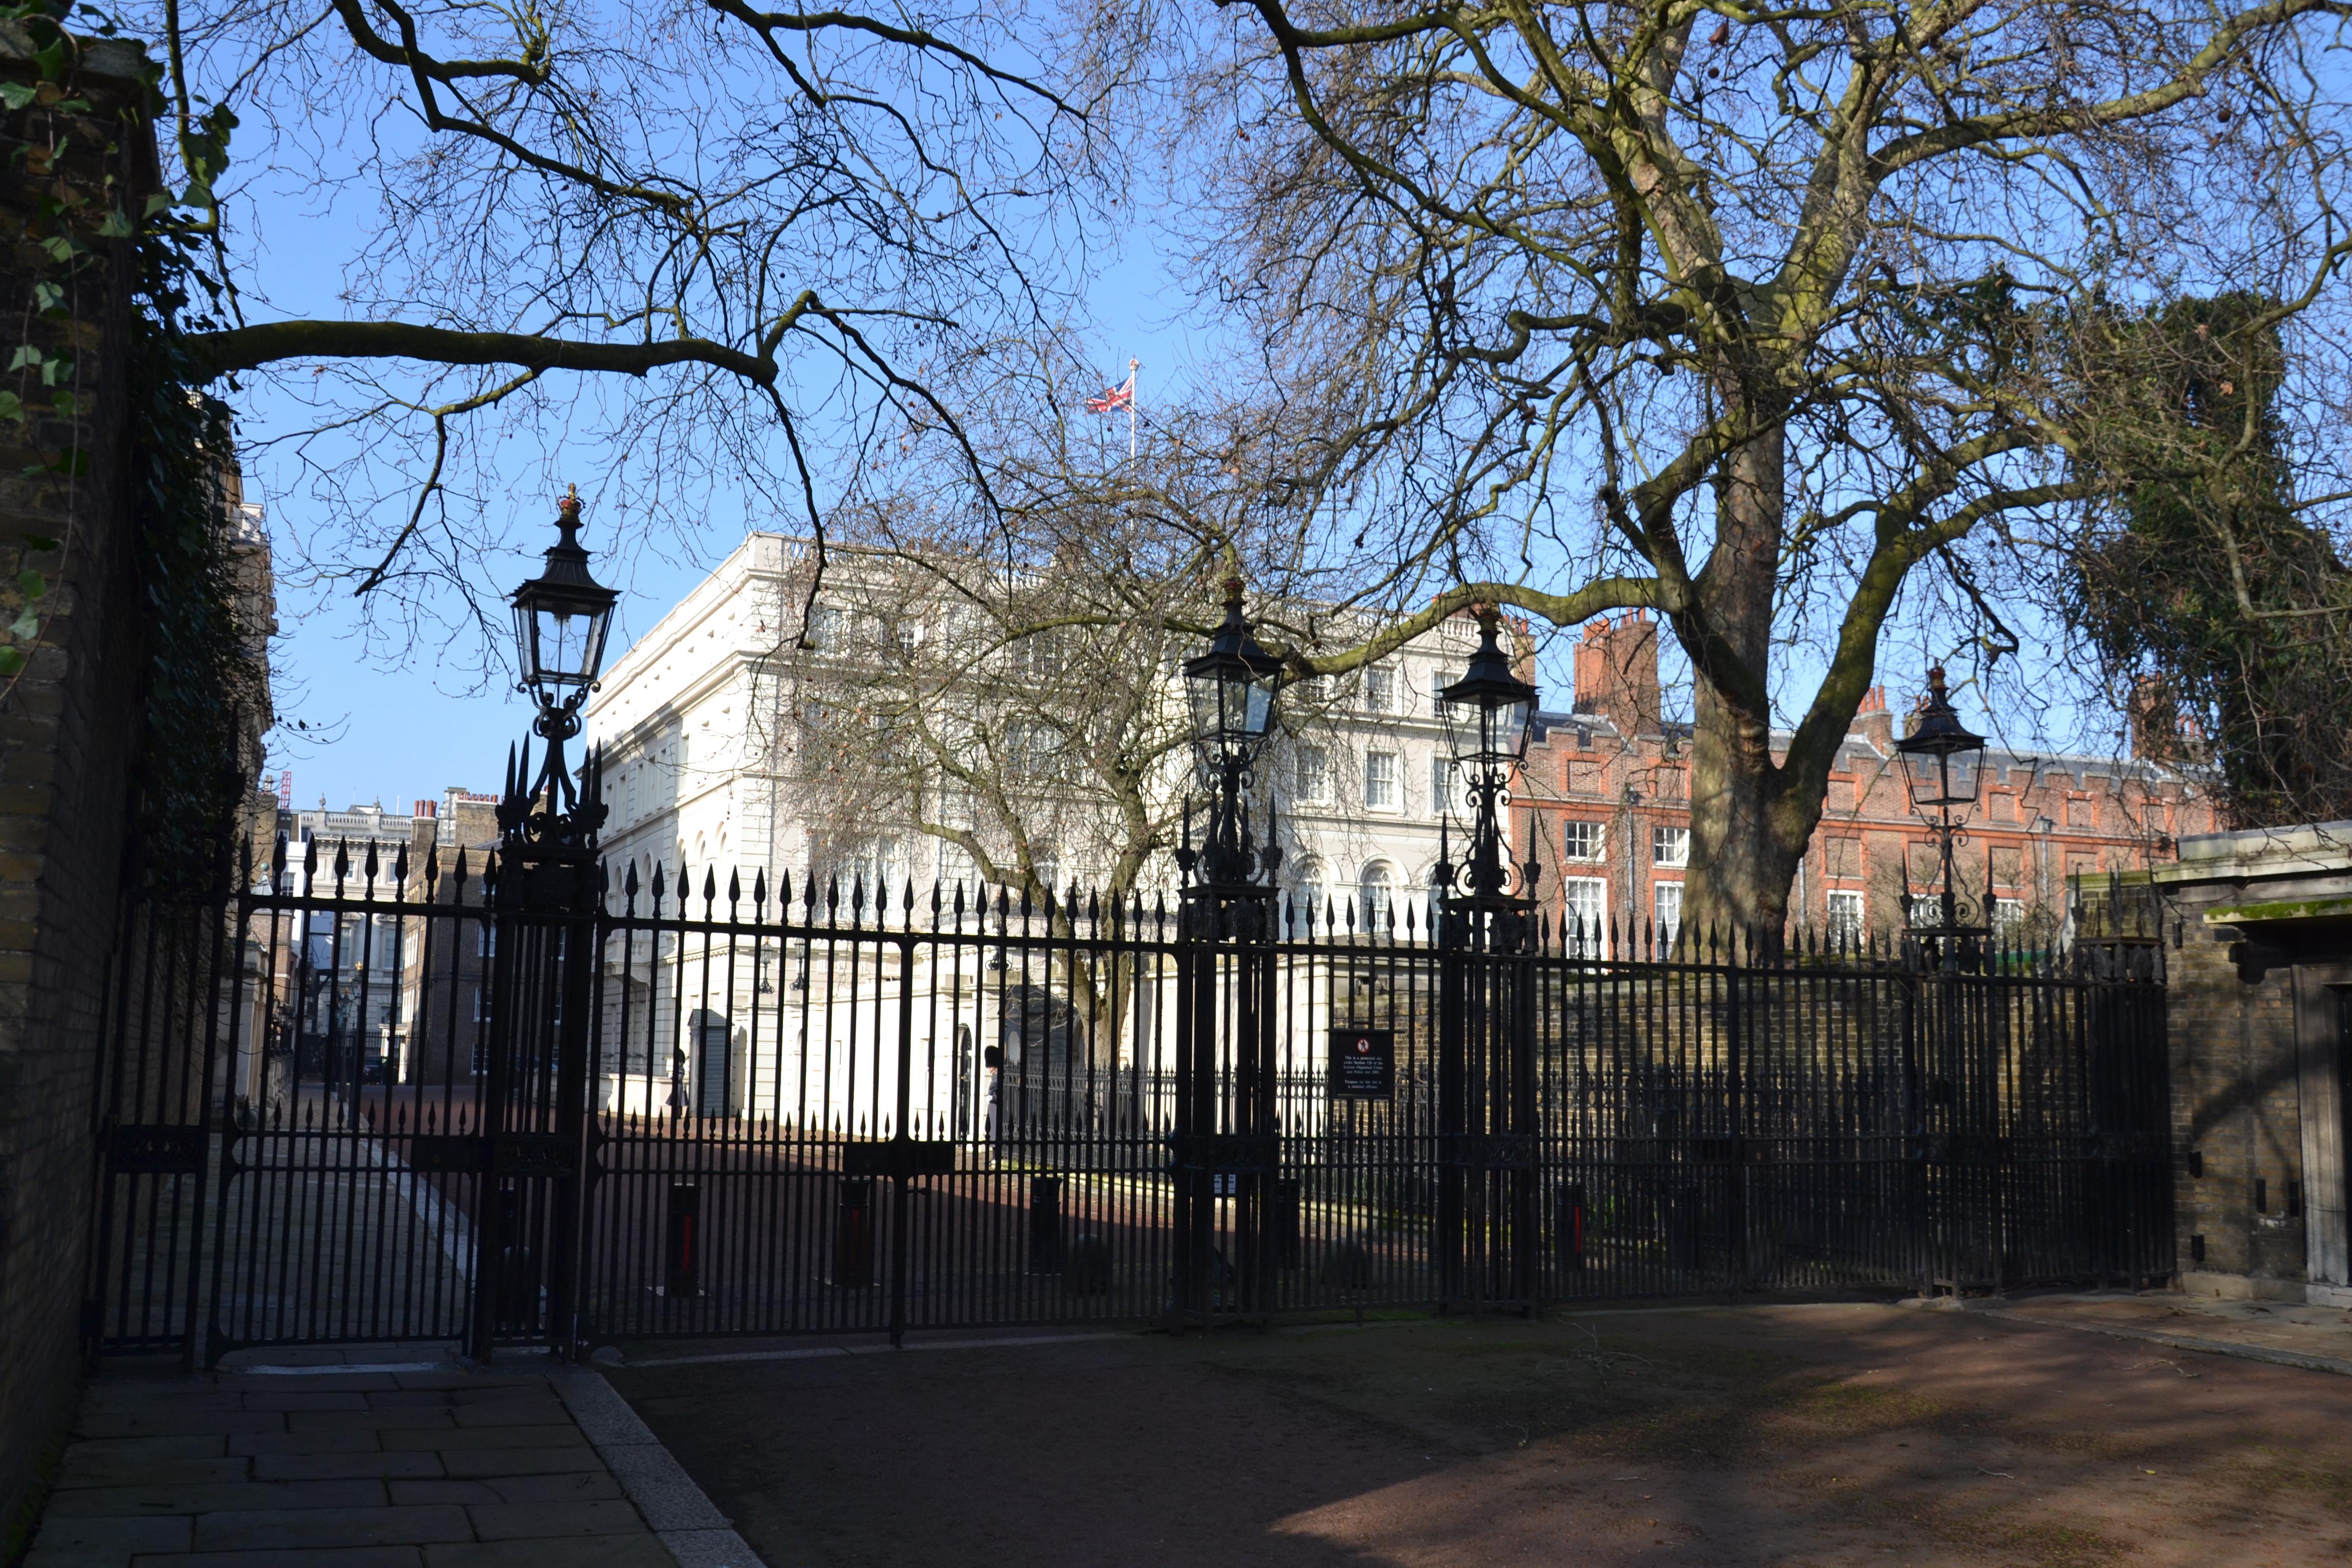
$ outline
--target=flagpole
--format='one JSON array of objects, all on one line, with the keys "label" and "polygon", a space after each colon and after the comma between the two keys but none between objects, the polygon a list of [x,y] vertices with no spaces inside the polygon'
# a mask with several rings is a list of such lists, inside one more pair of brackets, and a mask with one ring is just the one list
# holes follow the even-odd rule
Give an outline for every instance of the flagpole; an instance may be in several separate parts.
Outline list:
[{"label": "flagpole", "polygon": [[1137,411],[1135,398],[1135,388],[1137,373],[1139,367],[1139,361],[1131,358],[1128,405],[1130,426],[1130,464],[1135,460],[1137,448]]}]

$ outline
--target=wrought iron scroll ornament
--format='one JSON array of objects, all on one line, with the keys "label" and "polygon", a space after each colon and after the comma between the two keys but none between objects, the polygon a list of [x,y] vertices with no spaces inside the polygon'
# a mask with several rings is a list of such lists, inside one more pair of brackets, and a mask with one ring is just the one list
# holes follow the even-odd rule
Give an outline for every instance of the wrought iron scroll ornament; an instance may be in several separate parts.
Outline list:
[{"label": "wrought iron scroll ornament", "polygon": [[[505,786],[496,814],[507,849],[584,855],[593,851],[597,835],[609,815],[603,789],[604,747],[592,747],[576,774],[564,764],[562,734],[551,735],[541,767],[534,777],[529,743],[525,742],[519,754],[510,747]],[[576,719],[570,732],[577,733]]]}]

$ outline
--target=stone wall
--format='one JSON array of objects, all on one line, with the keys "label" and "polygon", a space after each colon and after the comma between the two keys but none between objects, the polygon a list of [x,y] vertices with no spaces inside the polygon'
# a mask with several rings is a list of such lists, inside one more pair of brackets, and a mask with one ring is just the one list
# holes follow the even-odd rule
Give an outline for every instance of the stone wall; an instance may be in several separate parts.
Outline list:
[{"label": "stone wall", "polygon": [[2162,901],[2171,973],[2168,999],[2181,1284],[2189,1291],[2352,1306],[2352,1234],[2347,1234],[2343,1081],[2352,1059],[2346,1026],[2352,989],[2352,824],[2341,823],[2184,837],[2179,864],[2152,872],[2148,885]]},{"label": "stone wall", "polygon": [[[8,640],[29,656],[20,673],[0,679],[0,1560],[9,1559],[37,1502],[37,1476],[70,1415],[83,1363],[79,1324],[95,1147],[93,1112],[107,955],[112,947],[143,654],[128,485],[128,243],[98,236],[118,191],[133,212],[156,182],[152,132],[127,110],[142,89],[89,58],[63,83],[42,83],[23,61],[23,39],[0,29],[0,75],[39,87],[35,103],[0,115],[0,321],[51,359],[69,353],[66,408],[31,371],[5,377],[25,404],[24,420],[0,417],[0,584],[7,584],[6,621],[28,608],[19,574],[39,572],[47,590],[30,602],[38,630]],[[47,247],[67,225],[91,247],[86,264],[63,270]],[[121,46],[108,46],[118,70],[136,65]],[[63,279],[61,300],[35,289]]]},{"label": "stone wall", "polygon": [[[2201,924],[2202,909],[2212,900],[2191,894],[2176,898],[2181,944],[2168,952],[2168,1032],[2172,1090],[2178,1259],[2184,1288],[2198,1293],[2304,1300],[2306,1239],[2297,1195],[2303,1174],[2292,971],[2279,969],[2249,984],[2231,963],[2228,945]],[[2263,1209],[2255,1208],[2256,1182],[2262,1183]]]}]

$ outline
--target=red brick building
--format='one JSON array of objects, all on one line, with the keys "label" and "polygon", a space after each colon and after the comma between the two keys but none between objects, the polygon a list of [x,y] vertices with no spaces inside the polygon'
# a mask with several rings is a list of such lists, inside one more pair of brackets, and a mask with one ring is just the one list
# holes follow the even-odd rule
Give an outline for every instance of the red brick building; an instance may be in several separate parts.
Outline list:
[{"label": "red brick building", "polygon": [[[1677,925],[1689,856],[1689,726],[1663,719],[1657,655],[1660,624],[1639,613],[1590,625],[1576,648],[1573,710],[1541,712],[1514,801],[1514,843],[1539,835],[1543,898],[1555,918],[1621,930]],[[2213,809],[2178,773],[2150,761],[1988,747],[1981,796],[1959,854],[1964,883],[1978,895],[1990,880],[1997,924],[2021,942],[2037,945],[2063,922],[2068,878],[2169,863],[2178,837],[2214,831]],[[1902,923],[1902,893],[1929,891],[1938,875],[1935,843],[1912,812],[1894,746],[1896,722],[1883,688],[1871,691],[1832,770],[1822,816],[1790,892],[1792,924],[1852,938],[1887,935]]]}]

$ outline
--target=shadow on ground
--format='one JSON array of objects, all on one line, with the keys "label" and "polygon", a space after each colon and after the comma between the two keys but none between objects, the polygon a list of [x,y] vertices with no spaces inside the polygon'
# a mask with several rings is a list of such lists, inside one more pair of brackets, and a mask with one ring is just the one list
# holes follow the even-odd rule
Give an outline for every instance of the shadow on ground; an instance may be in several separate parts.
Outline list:
[{"label": "shadow on ground", "polygon": [[2352,1379],[1963,1316],[1845,1304],[1589,1315],[1538,1324],[1435,1321],[1366,1329],[1114,1340],[616,1370],[612,1379],[773,1568],[1261,1564],[1457,1568],[1478,1564],[1954,1564],[2074,1568],[2110,1564],[2340,1564],[2352,1560]]}]

